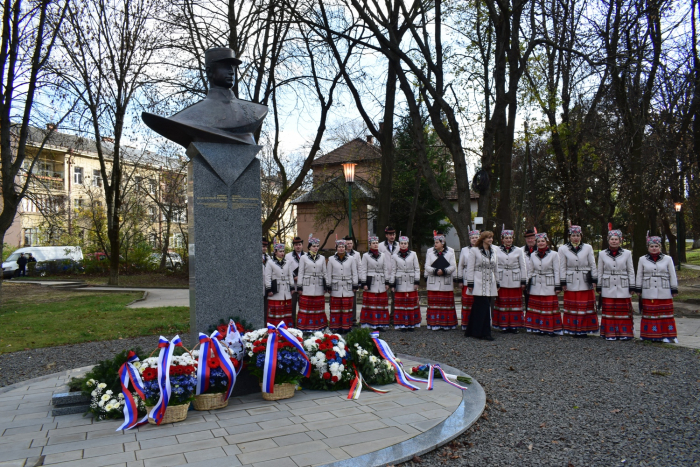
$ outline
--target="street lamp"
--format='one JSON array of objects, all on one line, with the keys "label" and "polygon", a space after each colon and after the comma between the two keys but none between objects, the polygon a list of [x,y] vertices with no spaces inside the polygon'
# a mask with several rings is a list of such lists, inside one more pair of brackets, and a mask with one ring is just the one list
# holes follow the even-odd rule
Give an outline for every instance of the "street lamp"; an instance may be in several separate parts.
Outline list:
[{"label": "street lamp", "polygon": [[681,220],[681,216],[682,202],[675,202],[674,206],[676,213],[677,240],[677,252],[678,270],[681,271],[681,260],[682,250],[681,245],[682,247],[681,241],[685,241],[684,236],[682,233]]},{"label": "street lamp", "polygon": [[349,227],[349,236],[354,238],[353,234],[352,223],[352,186],[354,182],[355,173],[355,169],[356,163],[347,162],[342,164],[344,173],[345,179],[348,185],[349,201],[348,207]]}]

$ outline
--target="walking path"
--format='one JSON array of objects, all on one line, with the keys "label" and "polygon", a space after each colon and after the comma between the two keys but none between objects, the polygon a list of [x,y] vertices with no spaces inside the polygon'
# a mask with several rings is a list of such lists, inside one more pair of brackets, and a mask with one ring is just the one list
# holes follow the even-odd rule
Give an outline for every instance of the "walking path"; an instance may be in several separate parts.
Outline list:
[{"label": "walking path", "polygon": [[[410,391],[396,384],[385,387],[392,391],[383,395],[364,390],[359,400],[347,400],[347,391],[297,391],[293,398],[277,401],[264,401],[259,393],[231,399],[227,408],[210,411],[189,411],[186,421],[160,426],[146,425],[124,432],[115,432],[121,421],[96,421],[81,414],[52,417],[50,403],[52,394],[65,392],[67,379],[87,371],[87,367],[31,380],[0,389],[0,466],[26,467],[38,465],[152,467],[188,464],[207,466],[297,467],[328,464],[336,466],[374,466],[398,463],[437,448],[461,434],[481,416],[486,400],[482,387],[474,380],[465,392],[436,379],[433,390]],[[415,357],[401,356],[406,366],[416,365]],[[465,375],[458,370],[442,365],[447,373]]]}]

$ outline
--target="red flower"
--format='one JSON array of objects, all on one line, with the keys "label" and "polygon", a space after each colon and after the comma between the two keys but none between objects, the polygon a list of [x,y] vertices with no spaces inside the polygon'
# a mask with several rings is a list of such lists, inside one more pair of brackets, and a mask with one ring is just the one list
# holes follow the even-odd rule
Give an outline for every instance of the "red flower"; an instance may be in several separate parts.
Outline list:
[{"label": "red flower", "polygon": [[314,341],[318,344],[321,344],[322,342],[322,340],[321,339],[317,339]]},{"label": "red flower", "polygon": [[231,358],[231,361],[234,367],[234,368],[238,369],[240,366],[240,362],[235,358]]},{"label": "red flower", "polygon": [[180,366],[171,366],[170,369],[170,374],[175,376],[180,375],[182,374],[182,370]]},{"label": "red flower", "polygon": [[217,358],[212,358],[208,359],[208,366],[211,368],[217,368],[220,366],[219,359]]},{"label": "red flower", "polygon": [[265,347],[263,346],[258,346],[253,348],[253,352],[256,353],[264,352],[265,351]]},{"label": "red flower", "polygon": [[217,330],[224,338],[227,332],[228,326],[227,324],[223,324],[216,327]]},{"label": "red flower", "polygon": [[334,339],[339,341],[340,339],[340,337],[339,336],[334,334],[334,335],[331,336],[331,339]]},{"label": "red flower", "polygon": [[328,360],[333,359],[336,357],[335,352],[331,351],[329,351],[325,353],[325,355]]},{"label": "red flower", "polygon": [[330,379],[331,378],[331,374],[329,372],[325,372],[323,375],[323,379],[326,380]]},{"label": "red flower", "polygon": [[150,381],[156,379],[158,373],[156,368],[146,368],[143,373],[142,377],[144,381]]},{"label": "red flower", "polygon": [[335,383],[338,381],[338,377],[336,376],[332,376],[331,380],[334,384]]},{"label": "red flower", "polygon": [[347,364],[347,360],[346,359],[342,359],[342,364],[345,365]]}]

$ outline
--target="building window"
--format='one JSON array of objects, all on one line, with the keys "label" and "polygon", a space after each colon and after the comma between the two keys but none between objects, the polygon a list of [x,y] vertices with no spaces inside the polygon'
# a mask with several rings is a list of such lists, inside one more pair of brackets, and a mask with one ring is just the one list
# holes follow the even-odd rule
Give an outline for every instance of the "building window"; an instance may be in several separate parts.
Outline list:
[{"label": "building window", "polygon": [[96,169],[93,169],[92,184],[92,186],[97,187],[101,187],[102,185],[102,181],[101,174],[100,170]]},{"label": "building window", "polygon": [[170,246],[174,248],[182,248],[183,242],[183,236],[181,233],[177,233],[172,236],[170,240]]},{"label": "building window", "polygon": [[183,223],[187,222],[186,219],[186,211],[184,210],[174,210],[173,213],[172,218],[172,222],[177,223]]},{"label": "building window", "polygon": [[157,210],[156,206],[149,206],[149,215],[152,223],[153,222],[157,222]]},{"label": "building window", "polygon": [[73,206],[75,211],[82,211],[85,205],[84,200],[81,198],[77,198],[75,199],[74,200],[74,206]]},{"label": "building window", "polygon": [[30,228],[25,230],[24,239],[25,246],[38,246],[38,228]]},{"label": "building window", "polygon": [[38,169],[38,174],[41,176],[49,177],[53,177],[54,176],[53,167],[53,162],[44,161],[40,161],[37,163]]},{"label": "building window", "polygon": [[74,183],[77,185],[83,185],[83,178],[84,172],[82,167],[74,167]]},{"label": "building window", "polygon": [[149,194],[153,194],[152,195],[156,193],[156,185],[155,180],[151,179],[148,179],[148,190]]},{"label": "building window", "polygon": [[153,248],[154,246],[154,248],[158,247],[158,235],[155,233],[151,233],[150,236],[150,242]]}]

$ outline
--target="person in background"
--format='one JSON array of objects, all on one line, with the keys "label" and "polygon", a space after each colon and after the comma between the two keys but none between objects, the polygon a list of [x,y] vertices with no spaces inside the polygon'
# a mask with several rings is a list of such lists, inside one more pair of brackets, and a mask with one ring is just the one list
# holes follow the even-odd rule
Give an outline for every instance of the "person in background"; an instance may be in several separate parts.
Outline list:
[{"label": "person in background", "polygon": [[598,277],[592,245],[582,242],[582,230],[580,226],[570,224],[569,231],[570,242],[558,249],[560,264],[560,275],[561,285],[564,292],[563,311],[563,332],[577,337],[584,337],[598,331],[598,321],[595,306],[595,295],[594,288],[597,283]]},{"label": "person in background", "polygon": [[525,317],[525,326],[528,331],[551,336],[563,334],[562,323],[557,294],[561,291],[559,255],[550,249],[547,233],[535,233],[537,250],[530,254],[528,270],[529,292],[529,299]]},{"label": "person in background", "polygon": [[268,259],[265,269],[265,282],[266,292],[268,299],[268,312],[267,323],[277,326],[283,321],[292,325],[292,296],[297,294],[293,274],[293,265],[288,262],[285,257],[285,245],[282,243],[274,243],[274,256]]},{"label": "person in background", "polygon": [[[386,225],[385,230],[385,241],[379,244],[378,250],[385,255],[386,255],[389,262],[389,269],[393,271],[393,256],[397,254],[399,250],[399,242],[395,241],[396,235],[395,228]],[[393,324],[395,309],[395,298],[393,290],[388,292],[390,300],[390,323]]]},{"label": "person in background", "polygon": [[421,321],[421,317],[418,288],[420,284],[420,268],[417,254],[409,249],[409,237],[399,235],[399,241],[400,249],[393,259],[393,269],[392,276],[394,280],[392,287],[396,301],[396,313],[394,317],[394,326],[403,332],[408,331],[414,331],[415,328],[420,327]]},{"label": "person in background", "polygon": [[469,291],[466,282],[466,274],[470,249],[474,247],[480,236],[480,232],[473,227],[472,226],[469,232],[470,245],[461,249],[460,254],[456,277],[459,284],[461,281],[461,327],[463,331],[466,331],[474,298]]},{"label": "person in background", "polygon": [[499,284],[497,280],[498,257],[495,249],[492,245],[493,241],[493,231],[485,231],[480,234],[474,248],[470,249],[466,279],[470,293],[474,296],[474,300],[468,326],[464,334],[466,336],[490,341],[494,340],[491,334],[491,299],[498,295]]},{"label": "person in background", "polygon": [[[434,248],[427,250],[424,269],[427,285],[428,304],[427,309],[427,327],[431,330],[444,330],[455,329],[457,325],[454,296],[453,275],[456,271],[456,264],[454,254],[451,250],[446,248],[445,235],[434,230]],[[439,262],[443,263],[445,267],[438,267],[432,266],[441,258]]]},{"label": "person in background", "polygon": [[[304,254],[303,249],[303,240],[297,236],[292,240],[293,250],[286,254],[285,258],[292,268],[293,272],[294,285],[297,286],[298,280],[299,265],[301,258]],[[298,306],[298,294],[293,294],[291,303],[292,311],[292,318],[291,325],[293,326],[296,321],[296,317]]]},{"label": "person in background", "polygon": [[264,235],[262,238],[262,261],[263,283],[264,309],[264,315],[265,323],[267,323],[268,315],[268,296],[265,292],[265,273],[266,265],[269,259],[269,257],[267,253],[269,245],[269,242]]},{"label": "person in background", "polygon": [[[355,267],[355,271],[359,279],[360,276],[361,258],[359,253],[355,251],[354,246],[356,242],[355,242],[354,238],[349,235],[345,237],[346,243],[346,254],[354,260]],[[353,325],[357,322],[357,293],[353,293],[353,308],[352,321]]]},{"label": "person in background", "polygon": [[24,253],[20,253],[20,255],[18,259],[17,258],[18,272],[18,276],[26,276],[26,267],[28,260]]},{"label": "person in background", "polygon": [[640,336],[642,340],[648,340],[656,342],[677,343],[677,330],[674,315],[673,299],[678,293],[678,283],[673,260],[670,256],[661,253],[661,238],[657,236],[650,236],[647,231],[647,240],[648,254],[639,258],[636,279],[636,293],[641,294],[640,307],[642,317],[640,325]]},{"label": "person in background", "polygon": [[363,290],[363,303],[360,320],[362,327],[374,329],[388,328],[390,323],[387,292],[391,283],[393,283],[392,274],[392,261],[388,253],[382,253],[379,249],[378,236],[368,236],[369,251],[363,255],[360,279]]},{"label": "person in background", "polygon": [[536,231],[532,229],[527,229],[524,235],[526,244],[522,248],[524,253],[528,256],[536,250],[536,238],[535,240]]},{"label": "person in background", "polygon": [[613,230],[612,224],[608,223],[608,248],[600,252],[598,258],[598,276],[597,291],[601,296],[601,313],[600,336],[608,340],[630,340],[634,338],[634,331],[633,312],[631,296],[635,289],[635,275],[631,251],[621,248],[622,234],[621,230]]},{"label": "person in background", "polygon": [[326,261],[324,257],[318,253],[321,241],[310,233],[308,243],[308,252],[300,260],[297,284],[297,289],[300,294],[299,301],[299,308],[295,327],[305,332],[321,331],[325,329],[328,323],[325,311],[325,289]]},{"label": "person in background", "polygon": [[498,280],[500,287],[494,308],[493,317],[493,326],[505,332],[515,333],[523,327],[523,292],[527,279],[527,267],[523,250],[513,245],[514,230],[505,230],[503,225],[501,236],[501,246],[496,251],[498,258]]},{"label": "person in background", "polygon": [[336,239],[336,253],[328,259],[326,273],[326,284],[327,290],[330,294],[330,320],[329,327],[332,332],[342,334],[346,333],[352,330],[352,325],[353,301],[356,291],[359,286],[359,277],[357,276],[354,258],[347,255],[345,250],[346,244],[345,239]]}]

